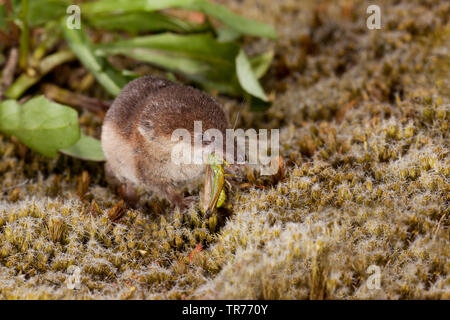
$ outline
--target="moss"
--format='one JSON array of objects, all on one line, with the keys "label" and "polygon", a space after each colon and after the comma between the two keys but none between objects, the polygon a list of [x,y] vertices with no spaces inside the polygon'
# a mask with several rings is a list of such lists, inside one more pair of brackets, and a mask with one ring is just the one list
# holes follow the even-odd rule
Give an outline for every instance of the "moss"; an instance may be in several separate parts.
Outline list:
[{"label": "moss", "polygon": [[[449,153],[450,87],[449,83],[450,7],[449,3],[414,1],[381,1],[383,29],[378,32],[365,30],[366,1],[245,1],[225,1],[234,11],[275,24],[281,37],[276,43],[247,38],[247,49],[251,54],[273,46],[276,53],[274,65],[263,81],[266,88],[276,93],[275,105],[266,113],[241,112],[240,127],[281,128],[282,155],[286,163],[286,177],[278,182],[250,170],[243,170],[238,177],[242,187],[235,187],[227,208],[206,220],[195,206],[184,215],[151,195],[141,195],[142,210],[126,210],[106,184],[102,166],[60,156],[50,160],[28,151],[14,139],[0,137],[0,298],[87,299],[96,298],[143,299],[167,299],[202,298],[285,299],[450,298],[450,239],[449,226],[450,162]],[[70,265],[81,268],[80,290],[68,290],[66,283]],[[367,285],[371,264],[381,268],[381,289],[370,290]],[[100,120],[87,112],[82,117],[82,124],[90,133],[98,135]],[[227,110],[231,113],[242,107],[236,101],[222,98]]]}]

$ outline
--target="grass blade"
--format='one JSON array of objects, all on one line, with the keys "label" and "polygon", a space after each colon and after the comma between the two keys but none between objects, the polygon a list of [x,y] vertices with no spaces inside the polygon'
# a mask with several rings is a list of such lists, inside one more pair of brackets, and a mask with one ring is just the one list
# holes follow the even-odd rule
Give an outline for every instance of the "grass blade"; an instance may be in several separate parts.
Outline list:
[{"label": "grass blade", "polygon": [[248,19],[239,15],[235,14],[227,8],[223,6],[215,4],[205,0],[199,0],[197,1],[193,1],[193,5],[189,5],[190,9],[198,10],[219,20],[229,27],[243,34],[254,36],[264,37],[272,39],[277,39],[277,34],[274,28],[270,25],[256,21]]},{"label": "grass blade", "polygon": [[50,21],[57,20],[66,14],[66,9],[72,2],[68,0],[31,0],[29,6],[28,15],[28,22],[32,27],[36,26],[41,25]]},{"label": "grass blade", "polygon": [[111,13],[121,13],[137,11],[154,11],[172,8],[178,8],[190,10],[200,11],[219,20],[227,26],[243,34],[255,36],[265,37],[273,39],[277,38],[276,31],[272,26],[256,21],[245,18],[234,13],[227,8],[223,6],[211,3],[205,0],[136,0],[131,1],[123,0],[103,0],[95,2],[90,2],[82,4],[82,13],[92,16]]},{"label": "grass blade", "polygon": [[4,4],[0,4],[0,31],[6,31],[8,26],[7,20],[7,14],[6,7]]},{"label": "grass blade", "polygon": [[229,94],[238,94],[240,90],[237,81],[235,70],[235,63],[234,59],[239,51],[239,46],[235,43],[221,43],[214,39],[211,34],[179,35],[167,33],[157,35],[138,37],[129,40],[125,40],[112,43],[104,44],[98,46],[96,52],[100,55],[123,54],[139,60],[148,62],[169,70],[182,73],[190,79],[199,83],[208,90],[213,90],[216,85],[218,87],[214,89]]},{"label": "grass blade", "polygon": [[62,24],[63,32],[66,40],[69,46],[86,68],[94,75],[97,80],[110,94],[114,96],[118,95],[121,89],[129,80],[125,77],[122,74],[111,66],[105,58],[99,57],[94,54],[93,44],[90,41],[84,32],[80,29],[69,29],[65,23],[65,19],[63,19]]},{"label": "grass blade", "polygon": [[28,65],[29,43],[29,33],[28,18],[29,0],[22,0],[21,13],[20,12],[21,21],[20,30],[21,28],[20,45],[20,52],[19,65],[22,70],[26,70]]},{"label": "grass blade", "polygon": [[88,23],[92,26],[98,29],[115,30],[132,32],[155,31],[168,31],[182,33],[190,33],[204,31],[208,29],[208,25],[195,24],[157,12],[126,12],[121,14],[105,15],[88,16]]}]

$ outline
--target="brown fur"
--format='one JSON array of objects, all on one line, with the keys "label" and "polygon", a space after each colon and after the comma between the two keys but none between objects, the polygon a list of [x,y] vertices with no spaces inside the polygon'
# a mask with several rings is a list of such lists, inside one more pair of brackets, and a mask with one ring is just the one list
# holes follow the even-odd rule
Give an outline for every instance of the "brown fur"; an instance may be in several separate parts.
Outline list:
[{"label": "brown fur", "polygon": [[182,207],[182,197],[175,192],[175,188],[194,181],[202,174],[204,166],[196,165],[176,165],[171,162],[171,149],[174,144],[170,139],[173,131],[182,128],[187,129],[193,137],[194,127],[194,121],[202,121],[202,131],[212,128],[218,129],[224,133],[229,126],[228,120],[221,106],[210,96],[196,89],[162,79],[146,76],[130,82],[120,93],[106,114],[102,130],[102,146],[106,157],[109,170],[121,183],[139,185],[150,191],[154,191],[169,199],[172,203]]}]

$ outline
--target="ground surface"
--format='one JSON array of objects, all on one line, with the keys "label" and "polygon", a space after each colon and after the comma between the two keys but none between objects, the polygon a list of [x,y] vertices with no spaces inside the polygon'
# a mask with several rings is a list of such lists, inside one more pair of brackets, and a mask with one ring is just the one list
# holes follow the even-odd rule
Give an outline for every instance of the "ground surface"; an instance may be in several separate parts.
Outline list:
[{"label": "ground surface", "polygon": [[[275,62],[264,82],[264,88],[277,94],[273,107],[265,114],[243,113],[239,126],[281,128],[282,153],[287,167],[285,180],[272,185],[243,172],[242,181],[253,187],[236,189],[230,204],[231,215],[220,218],[217,225],[205,221],[196,207],[185,215],[168,208],[166,202],[147,196],[141,198],[147,209],[138,211],[129,210],[119,222],[112,224],[107,215],[120,199],[106,185],[102,166],[60,156],[52,161],[26,150],[11,138],[0,137],[0,298],[147,298],[342,299],[389,298],[450,298],[450,234],[449,230],[450,172],[449,142],[450,64],[450,3],[446,1],[381,1],[383,30],[369,31],[365,24],[367,2],[353,1],[236,0],[223,2],[237,12],[274,24],[281,36],[277,42],[249,40],[247,48],[250,54],[273,47],[276,52]],[[70,291],[65,283],[70,265],[80,267],[81,287]],[[380,266],[382,287],[370,291],[367,285],[370,265]],[[99,134],[100,120],[86,113],[81,120],[90,134]],[[232,117],[239,104],[234,100],[222,99]]]}]

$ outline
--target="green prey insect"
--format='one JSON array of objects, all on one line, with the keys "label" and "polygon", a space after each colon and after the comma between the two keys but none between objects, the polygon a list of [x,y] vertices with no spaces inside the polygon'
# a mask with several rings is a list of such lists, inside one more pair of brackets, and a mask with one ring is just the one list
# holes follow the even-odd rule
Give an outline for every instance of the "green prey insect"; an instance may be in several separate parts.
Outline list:
[{"label": "green prey insect", "polygon": [[227,162],[224,160],[221,161],[219,157],[215,154],[210,154],[208,157],[208,163],[206,169],[205,178],[204,183],[203,190],[200,196],[200,206],[202,213],[204,213],[206,217],[210,216],[214,211],[217,208],[221,207],[224,203],[226,199],[226,193],[224,189],[225,183],[227,183],[229,187],[229,182],[225,180],[225,173],[223,164],[229,166]]}]

